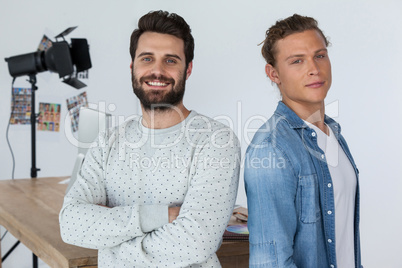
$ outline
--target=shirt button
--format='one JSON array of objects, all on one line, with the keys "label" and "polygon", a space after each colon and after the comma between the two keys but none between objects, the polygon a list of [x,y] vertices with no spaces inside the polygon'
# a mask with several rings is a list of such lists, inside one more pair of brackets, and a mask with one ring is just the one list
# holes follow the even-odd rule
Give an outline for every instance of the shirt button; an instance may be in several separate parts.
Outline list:
[{"label": "shirt button", "polygon": [[313,137],[317,136],[316,135],[315,131],[314,133],[313,131],[311,135],[313,136],[311,137]]},{"label": "shirt button", "polygon": [[329,187],[327,188],[329,188],[333,187],[332,186],[331,182],[330,184],[329,182],[327,186]]},{"label": "shirt button", "polygon": [[330,215],[332,214],[332,211],[329,211],[327,212],[329,216]]},{"label": "shirt button", "polygon": [[332,268],[336,267],[332,264],[329,266]]},{"label": "shirt button", "polygon": [[322,154],[321,157],[323,160],[325,158],[324,154]]},{"label": "shirt button", "polygon": [[330,239],[326,240],[329,242],[327,243],[332,243],[332,240]]}]

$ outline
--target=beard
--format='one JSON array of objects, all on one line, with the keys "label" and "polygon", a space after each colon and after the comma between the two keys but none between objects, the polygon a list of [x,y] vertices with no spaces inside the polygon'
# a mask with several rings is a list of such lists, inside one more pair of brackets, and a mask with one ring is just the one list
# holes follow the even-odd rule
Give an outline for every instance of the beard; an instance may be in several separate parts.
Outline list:
[{"label": "beard", "polygon": [[[132,71],[132,83],[133,91],[140,101],[142,105],[145,110],[164,111],[171,109],[182,101],[185,91],[186,73],[182,74],[180,79],[176,83],[174,79],[165,77],[164,75],[159,76],[153,75],[142,77],[138,80]],[[145,81],[156,80],[156,79],[163,83],[169,83],[173,88],[168,92],[156,90],[151,90],[147,93],[142,86]]]}]

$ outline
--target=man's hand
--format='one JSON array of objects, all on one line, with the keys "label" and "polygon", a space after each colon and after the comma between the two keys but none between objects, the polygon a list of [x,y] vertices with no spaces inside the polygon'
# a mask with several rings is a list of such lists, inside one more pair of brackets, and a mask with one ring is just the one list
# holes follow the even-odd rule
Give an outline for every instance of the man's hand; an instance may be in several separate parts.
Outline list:
[{"label": "man's hand", "polygon": [[176,219],[179,214],[180,210],[181,207],[179,206],[177,207],[169,207],[168,209],[169,219],[169,223],[171,223]]}]

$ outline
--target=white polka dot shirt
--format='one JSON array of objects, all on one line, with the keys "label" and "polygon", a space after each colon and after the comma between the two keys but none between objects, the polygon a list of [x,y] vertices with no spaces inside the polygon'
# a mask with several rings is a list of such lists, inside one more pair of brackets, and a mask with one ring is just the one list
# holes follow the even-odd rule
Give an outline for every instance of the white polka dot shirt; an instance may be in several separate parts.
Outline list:
[{"label": "white polka dot shirt", "polygon": [[[107,135],[103,132],[88,152],[77,180],[66,195],[60,215],[61,236],[66,243],[89,248],[98,249],[98,267],[221,267],[215,253],[221,244],[222,236],[231,215],[237,194],[240,160],[240,146],[237,138],[230,128],[212,119],[192,111],[182,123],[166,129],[147,129],[141,123],[141,118],[131,119],[113,130]],[[176,220],[169,224],[168,219],[168,207],[181,206],[180,213]]]}]

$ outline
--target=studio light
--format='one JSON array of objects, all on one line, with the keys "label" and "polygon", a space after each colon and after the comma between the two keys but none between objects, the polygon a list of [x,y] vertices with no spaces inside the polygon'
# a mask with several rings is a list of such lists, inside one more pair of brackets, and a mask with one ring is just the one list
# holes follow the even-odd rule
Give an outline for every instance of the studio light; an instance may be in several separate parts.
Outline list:
[{"label": "studio light", "polygon": [[38,88],[36,85],[36,74],[46,71],[50,71],[58,74],[63,80],[63,82],[77,89],[87,86],[77,79],[77,73],[90,69],[92,66],[89,53],[89,47],[86,39],[71,39],[71,45],[68,44],[64,37],[73,31],[76,27],[70,27],[55,37],[56,41],[54,42],[45,38],[50,42],[46,44],[47,49],[25,54],[10,57],[5,59],[8,64],[9,73],[13,78],[13,84],[17,76],[18,77],[27,75],[31,84],[31,114],[30,118],[31,126],[31,177],[36,178],[39,170],[36,166],[36,126],[38,115],[35,111],[35,92]]},{"label": "studio light", "polygon": [[57,36],[56,39],[61,38],[64,40],[60,41],[52,42],[52,44],[47,50],[34,52],[10,57],[5,59],[8,64],[9,73],[13,77],[17,77],[27,75],[35,75],[40,72],[49,71],[56,73],[62,78],[64,82],[78,89],[87,86],[75,77],[74,76],[74,66],[77,73],[90,69],[92,67],[89,52],[89,47],[86,39],[71,39],[71,45],[68,44],[64,37],[74,30],[77,27],[70,27]]}]

